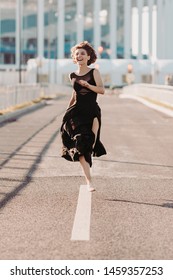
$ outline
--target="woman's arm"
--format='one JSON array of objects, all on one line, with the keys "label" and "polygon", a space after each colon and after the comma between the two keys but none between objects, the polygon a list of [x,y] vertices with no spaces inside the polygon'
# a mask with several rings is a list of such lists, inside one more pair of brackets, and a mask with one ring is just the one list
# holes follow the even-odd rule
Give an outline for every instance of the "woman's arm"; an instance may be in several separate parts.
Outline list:
[{"label": "woman's arm", "polygon": [[96,85],[96,86],[89,84],[87,81],[81,80],[79,82],[81,85],[86,87],[95,92],[99,94],[104,94],[105,92],[104,86],[102,80],[99,70],[95,69],[94,68],[94,72],[93,72]]},{"label": "woman's arm", "polygon": [[[76,101],[76,93],[74,89],[72,92],[71,98],[68,105],[67,109],[73,105]],[[71,75],[70,73],[69,77],[71,84],[72,82]]]},{"label": "woman's arm", "polygon": [[73,105],[76,101],[76,92],[73,90],[71,98],[69,103],[67,109]]}]

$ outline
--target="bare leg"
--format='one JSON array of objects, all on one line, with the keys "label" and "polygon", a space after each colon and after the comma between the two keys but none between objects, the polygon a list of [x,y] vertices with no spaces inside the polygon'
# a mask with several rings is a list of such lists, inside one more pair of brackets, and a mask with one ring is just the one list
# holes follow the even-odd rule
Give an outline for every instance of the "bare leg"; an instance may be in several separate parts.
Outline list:
[{"label": "bare leg", "polygon": [[97,137],[97,135],[99,127],[99,123],[97,118],[95,117],[93,121],[92,130],[95,135],[95,140],[93,146],[94,147]]},{"label": "bare leg", "polygon": [[79,160],[83,170],[85,176],[86,182],[88,186],[88,190],[90,191],[94,191],[95,190],[91,185],[91,180],[90,167],[88,161],[87,163],[84,156],[80,156]]},{"label": "bare leg", "polygon": [[83,170],[85,176],[86,182],[88,185],[92,183],[91,182],[90,167],[88,161],[87,163],[84,156],[80,156],[79,160]]},{"label": "bare leg", "polygon": [[[81,165],[84,172],[85,178],[86,178],[86,182],[88,186],[88,190],[91,191],[95,191],[95,189],[91,186],[91,182],[90,167],[88,161],[87,163],[84,156],[81,156],[79,159]],[[95,135],[95,140],[93,146],[94,147],[97,137],[97,135],[99,127],[99,123],[97,118],[94,118],[92,128],[92,130]]]}]

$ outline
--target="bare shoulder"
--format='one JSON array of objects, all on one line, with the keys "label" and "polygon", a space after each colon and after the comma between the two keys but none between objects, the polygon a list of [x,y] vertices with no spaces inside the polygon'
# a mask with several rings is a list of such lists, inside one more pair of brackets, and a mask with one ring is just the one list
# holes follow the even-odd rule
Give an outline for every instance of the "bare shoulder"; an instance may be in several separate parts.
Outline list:
[{"label": "bare shoulder", "polygon": [[94,75],[100,75],[100,71],[98,69],[94,68],[94,72],[93,70]]},{"label": "bare shoulder", "polygon": [[93,73],[95,81],[98,86],[103,86],[102,78],[99,70],[98,69],[94,69],[94,72]]},{"label": "bare shoulder", "polygon": [[68,76],[70,80],[72,79],[71,75],[73,74],[71,72]]}]

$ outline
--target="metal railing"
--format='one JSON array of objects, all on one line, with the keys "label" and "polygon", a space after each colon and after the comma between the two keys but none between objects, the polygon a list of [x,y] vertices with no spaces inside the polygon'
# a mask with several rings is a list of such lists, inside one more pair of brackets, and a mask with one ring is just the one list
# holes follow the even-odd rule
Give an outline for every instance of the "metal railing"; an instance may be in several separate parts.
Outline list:
[{"label": "metal railing", "polygon": [[62,92],[58,85],[46,84],[19,84],[15,86],[4,86],[0,87],[0,111],[7,109],[7,108],[33,101],[44,99],[46,97],[55,97]]},{"label": "metal railing", "polygon": [[27,85],[19,84],[21,85],[11,86],[4,86],[0,88],[0,110],[3,110],[7,108],[11,107],[28,102],[32,101],[40,97],[40,91],[41,93],[40,86],[38,85]]}]

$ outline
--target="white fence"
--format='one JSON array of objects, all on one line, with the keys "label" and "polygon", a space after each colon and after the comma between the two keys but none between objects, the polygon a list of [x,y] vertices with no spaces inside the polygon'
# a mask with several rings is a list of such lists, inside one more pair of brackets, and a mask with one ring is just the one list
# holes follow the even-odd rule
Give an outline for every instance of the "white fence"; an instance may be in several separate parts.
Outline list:
[{"label": "white fence", "polygon": [[41,90],[39,85],[18,85],[14,86],[5,86],[0,88],[0,110],[6,109],[6,108],[20,104],[26,103],[36,99],[40,97]]},{"label": "white fence", "polygon": [[58,85],[42,84],[44,85],[36,84],[19,84],[15,86],[6,86],[0,87],[0,110],[3,110],[8,108],[12,106],[14,106],[28,102],[30,102],[40,98],[49,97],[54,97],[61,93],[64,93],[64,89],[61,89]]}]

